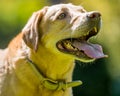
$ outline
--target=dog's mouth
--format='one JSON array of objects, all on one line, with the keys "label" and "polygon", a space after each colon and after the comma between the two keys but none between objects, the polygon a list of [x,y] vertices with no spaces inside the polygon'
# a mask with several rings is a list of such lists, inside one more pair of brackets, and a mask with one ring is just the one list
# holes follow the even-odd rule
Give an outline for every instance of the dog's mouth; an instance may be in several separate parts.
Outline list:
[{"label": "dog's mouth", "polygon": [[93,29],[86,34],[83,34],[85,35],[78,38],[70,38],[58,41],[56,45],[59,51],[62,51],[60,52],[71,54],[77,56],[79,58],[92,59],[96,59],[105,57],[108,55],[104,55],[103,51],[101,46],[97,44],[93,44],[88,41],[89,38],[96,35],[98,32],[98,30],[95,26]]}]

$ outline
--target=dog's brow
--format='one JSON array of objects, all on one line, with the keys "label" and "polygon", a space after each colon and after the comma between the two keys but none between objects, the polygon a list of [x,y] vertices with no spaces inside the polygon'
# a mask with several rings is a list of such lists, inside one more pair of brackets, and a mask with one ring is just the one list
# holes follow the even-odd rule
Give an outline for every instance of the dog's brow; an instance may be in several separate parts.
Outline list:
[{"label": "dog's brow", "polygon": [[60,11],[67,11],[69,9],[65,7],[64,7],[60,9],[62,10]]},{"label": "dog's brow", "polygon": [[77,5],[76,10],[81,11],[85,11],[85,10],[82,6],[78,6]]}]

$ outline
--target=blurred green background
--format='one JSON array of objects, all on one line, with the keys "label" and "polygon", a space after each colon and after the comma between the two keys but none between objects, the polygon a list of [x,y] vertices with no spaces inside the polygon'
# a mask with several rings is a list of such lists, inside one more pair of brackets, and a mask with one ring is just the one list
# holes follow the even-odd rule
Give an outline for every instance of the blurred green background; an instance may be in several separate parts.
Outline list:
[{"label": "blurred green background", "polygon": [[62,3],[70,3],[70,2],[77,5],[82,5],[88,11],[96,10],[101,12],[102,16],[102,27],[101,31],[98,36],[97,36],[92,39],[94,42],[98,42],[103,45],[104,51],[104,53],[108,54],[110,56],[107,58],[97,60],[93,63],[87,64],[81,63],[83,62],[76,61],[76,65],[73,77],[74,80],[79,79],[83,81],[83,85],[79,87],[74,88],[74,96],[120,96],[120,39],[120,11],[120,0],[63,0],[13,0],[0,0],[0,48],[5,48],[11,39],[17,34],[18,34],[26,23],[28,19],[34,11],[36,11],[47,5],[48,6],[53,4]]}]

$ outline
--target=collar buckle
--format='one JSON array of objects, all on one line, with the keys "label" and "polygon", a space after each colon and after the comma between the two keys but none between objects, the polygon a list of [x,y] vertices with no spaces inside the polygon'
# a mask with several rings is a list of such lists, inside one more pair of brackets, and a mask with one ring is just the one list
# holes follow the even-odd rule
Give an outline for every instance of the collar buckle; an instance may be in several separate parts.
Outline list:
[{"label": "collar buckle", "polygon": [[63,81],[56,81],[49,79],[45,78],[42,83],[42,85],[46,88],[51,90],[55,90],[60,91],[58,90],[63,90],[63,91],[70,87],[73,87],[78,86],[82,84],[82,81],[78,80],[78,81],[69,82],[67,83]]}]

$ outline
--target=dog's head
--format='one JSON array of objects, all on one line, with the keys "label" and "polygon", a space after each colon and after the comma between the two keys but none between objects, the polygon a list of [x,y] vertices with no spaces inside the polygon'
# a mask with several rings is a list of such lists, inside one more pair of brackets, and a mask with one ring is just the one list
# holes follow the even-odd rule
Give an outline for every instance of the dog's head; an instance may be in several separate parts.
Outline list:
[{"label": "dog's head", "polygon": [[100,13],[96,11],[88,12],[80,6],[76,6],[71,4],[57,4],[59,5],[54,5],[50,7],[46,7],[39,11],[34,13],[26,25],[23,30],[23,39],[28,46],[32,49],[36,51],[39,47],[39,45],[41,45],[55,53],[59,53],[63,54],[63,53],[69,56],[71,56],[82,61],[90,61],[99,58],[105,57],[105,55],[103,54],[101,46],[97,44],[93,44],[88,41],[90,37],[94,36],[99,32],[101,24],[101,15]]}]

